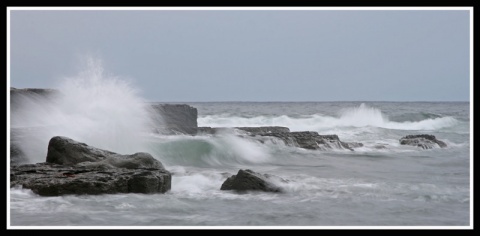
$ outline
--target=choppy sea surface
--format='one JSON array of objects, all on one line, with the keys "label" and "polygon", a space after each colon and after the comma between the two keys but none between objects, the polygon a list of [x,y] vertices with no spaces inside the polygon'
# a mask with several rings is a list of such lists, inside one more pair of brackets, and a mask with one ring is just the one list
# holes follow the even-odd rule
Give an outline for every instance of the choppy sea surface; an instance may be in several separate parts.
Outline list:
[{"label": "choppy sea surface", "polygon": [[[193,136],[179,135],[170,136],[144,132],[128,150],[101,143],[106,137],[90,135],[96,130],[85,119],[75,125],[75,129],[61,129],[69,136],[91,145],[124,153],[139,151],[147,151],[162,162],[173,174],[171,191],[164,194],[117,194],[113,195],[41,197],[26,189],[10,188],[10,221],[12,226],[466,226],[470,225],[470,160],[470,104],[465,102],[209,102],[188,104],[198,109],[198,125],[214,127],[257,126],[286,126],[292,131],[315,131],[321,134],[337,134],[342,141],[364,143],[363,147],[357,148],[353,151],[337,149],[327,151],[309,150],[288,146],[281,143],[260,143],[253,139],[239,137],[234,134],[206,135]],[[228,176],[237,173],[239,169],[250,169],[257,172],[276,175],[290,181],[281,184],[286,191],[282,194],[253,192],[242,194],[219,190],[222,184]],[[425,150],[417,147],[400,145],[399,138],[410,134],[432,134],[446,143],[448,147]],[[43,161],[47,148],[32,159],[32,163]],[[89,137],[80,135],[85,128],[90,130]],[[137,128],[125,122],[117,126],[122,127]],[[11,125],[24,127],[26,123],[16,122]],[[117,137],[124,137],[116,129]]]}]

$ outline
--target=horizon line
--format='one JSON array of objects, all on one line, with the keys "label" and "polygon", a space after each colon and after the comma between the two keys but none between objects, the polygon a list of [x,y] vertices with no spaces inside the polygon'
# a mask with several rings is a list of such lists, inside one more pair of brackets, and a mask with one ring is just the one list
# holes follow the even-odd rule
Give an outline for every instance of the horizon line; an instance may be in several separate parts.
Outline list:
[{"label": "horizon line", "polygon": [[466,100],[408,100],[404,101],[396,100],[329,100],[315,101],[311,100],[299,101],[285,101],[287,100],[279,101],[251,101],[229,100],[218,100],[212,101],[214,100],[210,101],[147,101],[147,103],[307,103],[330,102],[413,102],[432,102],[430,103],[439,102],[470,102],[469,100],[465,101]]}]

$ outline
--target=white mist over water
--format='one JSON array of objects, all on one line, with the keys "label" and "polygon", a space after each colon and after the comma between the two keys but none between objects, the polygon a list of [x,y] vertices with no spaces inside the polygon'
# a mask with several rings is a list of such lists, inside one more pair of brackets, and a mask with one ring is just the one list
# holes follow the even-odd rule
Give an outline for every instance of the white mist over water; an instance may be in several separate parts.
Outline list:
[{"label": "white mist over water", "polygon": [[54,136],[65,136],[92,146],[124,154],[129,154],[145,150],[142,140],[142,135],[150,129],[153,121],[148,111],[145,101],[138,95],[138,91],[128,82],[106,72],[102,66],[101,61],[93,58],[88,58],[85,69],[73,77],[63,79],[57,87],[61,95],[50,100],[41,99],[35,100],[30,99],[22,103],[18,112],[12,115],[12,127],[35,127],[39,132],[21,137],[21,148],[27,156],[30,162],[44,162],[49,140]]}]

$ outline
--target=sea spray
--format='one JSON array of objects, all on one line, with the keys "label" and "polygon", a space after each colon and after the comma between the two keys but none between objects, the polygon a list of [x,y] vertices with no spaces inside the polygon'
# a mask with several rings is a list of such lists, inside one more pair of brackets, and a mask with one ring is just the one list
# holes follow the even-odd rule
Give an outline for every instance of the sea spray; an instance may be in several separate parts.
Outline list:
[{"label": "sea spray", "polygon": [[337,120],[335,125],[340,126],[348,126],[359,127],[370,126],[383,127],[387,122],[388,124],[388,119],[379,109],[372,107],[367,106],[367,105],[363,103],[359,105],[361,106],[351,108],[343,109],[340,113],[340,118]]},{"label": "sea spray", "polygon": [[59,135],[68,137],[92,146],[124,154],[147,151],[142,138],[145,133],[150,132],[153,122],[152,117],[147,108],[147,103],[138,95],[138,91],[127,81],[106,72],[102,66],[101,61],[88,57],[85,68],[76,75],[62,79],[56,88],[61,92],[59,96],[49,100],[32,98],[22,103],[12,116],[11,123],[12,128],[20,128],[35,127],[35,132],[30,134],[19,137],[20,147],[31,163],[44,162],[50,137]]}]

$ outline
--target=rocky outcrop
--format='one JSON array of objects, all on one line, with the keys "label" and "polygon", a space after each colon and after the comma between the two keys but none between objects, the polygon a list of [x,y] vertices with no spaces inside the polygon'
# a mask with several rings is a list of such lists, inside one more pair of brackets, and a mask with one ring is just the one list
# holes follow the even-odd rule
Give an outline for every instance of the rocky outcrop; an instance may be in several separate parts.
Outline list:
[{"label": "rocky outcrop", "polygon": [[186,104],[155,104],[150,106],[152,114],[158,116],[155,120],[154,128],[158,133],[167,134],[188,134],[193,135],[197,133],[198,124],[197,123],[197,117],[198,113],[196,108],[193,107]]},{"label": "rocky outcrop", "polygon": [[205,134],[218,134],[227,131],[240,130],[248,133],[252,135],[257,135],[265,133],[279,133],[290,132],[290,129],[286,127],[276,126],[262,126],[260,127],[198,127],[197,131],[199,131],[196,133],[200,135]]},{"label": "rocky outcrop", "polygon": [[277,192],[283,192],[282,188],[272,183],[271,179],[274,178],[270,175],[260,174],[248,169],[244,170],[240,169],[237,174],[230,177],[222,184],[220,190],[234,190],[239,192],[252,191]]},{"label": "rocky outcrop", "polygon": [[342,142],[337,135],[321,135],[316,132],[310,131],[294,132],[290,132],[289,128],[278,126],[266,126],[262,127],[235,127],[231,128],[223,127],[198,127],[198,135],[207,134],[218,134],[227,131],[240,130],[246,133],[242,134],[236,134],[240,136],[245,135],[245,134],[263,143],[268,139],[276,144],[278,140],[286,145],[298,147],[306,149],[316,150],[347,149],[353,151],[354,148],[363,147],[363,144],[358,142]]},{"label": "rocky outcrop", "polygon": [[47,157],[45,162],[68,166],[78,164],[93,166],[94,165],[108,165],[112,167],[132,169],[139,168],[143,168],[164,169],[162,163],[155,159],[150,154],[141,152],[130,155],[122,155],[112,152],[89,146],[84,143],[78,142],[69,138],[60,136],[55,136],[49,141]]},{"label": "rocky outcrop", "polygon": [[71,194],[94,194],[139,193],[164,193],[171,189],[171,174],[167,171],[163,169],[141,169],[113,168],[104,168],[84,166],[68,166],[49,163],[40,163],[36,164],[31,164],[15,166],[11,166],[10,183],[10,187],[19,186],[29,189],[42,196],[57,196]]},{"label": "rocky outcrop", "polygon": [[104,150],[89,146],[87,144],[75,141],[66,137],[56,136],[51,138],[48,145],[48,151],[46,159],[46,163],[51,163],[63,165],[74,165],[83,162],[87,161],[91,162],[95,162],[103,160],[110,156],[118,155],[116,153]]},{"label": "rocky outcrop", "polygon": [[301,148],[315,150],[343,149],[353,150],[357,147],[361,147],[364,145],[362,143],[352,142],[342,142],[337,135],[321,135],[316,132],[308,131],[302,132],[294,132],[272,133],[263,133],[258,135],[268,137],[274,137],[283,141],[286,145],[299,147]]},{"label": "rocky outcrop", "polygon": [[171,173],[166,170],[161,162],[157,160],[147,153],[137,153],[130,155],[123,155],[89,146],[65,137],[56,136],[50,139],[47,156],[47,161],[43,163],[11,166],[10,186],[21,186],[43,196],[56,196],[68,194],[102,194],[125,193],[164,193],[171,189]]},{"label": "rocky outcrop", "polygon": [[420,147],[423,149],[431,149],[437,147],[438,147],[442,148],[447,147],[446,143],[437,139],[434,135],[422,134],[418,134],[420,135],[408,135],[404,137],[402,137],[399,141],[401,145],[408,145]]}]

